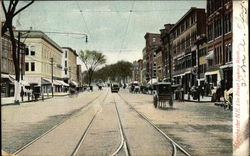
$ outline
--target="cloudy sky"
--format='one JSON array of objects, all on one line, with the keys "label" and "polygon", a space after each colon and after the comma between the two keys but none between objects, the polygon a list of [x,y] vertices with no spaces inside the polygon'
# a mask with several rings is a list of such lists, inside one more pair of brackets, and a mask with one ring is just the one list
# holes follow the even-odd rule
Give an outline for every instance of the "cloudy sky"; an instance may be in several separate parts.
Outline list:
[{"label": "cloudy sky", "polygon": [[54,31],[70,33],[84,33],[88,34],[89,43],[85,43],[85,39],[77,35],[72,35],[46,34],[61,46],[71,47],[77,51],[88,49],[93,50],[97,50],[104,53],[107,57],[107,64],[114,63],[119,60],[124,60],[133,61],[142,58],[142,50],[145,46],[145,41],[144,36],[146,32],[159,33],[159,29],[163,28],[166,23],[175,23],[192,7],[206,8],[206,1],[201,0],[189,1],[165,1],[36,1],[28,8],[16,17],[14,23],[17,29],[29,29],[31,26],[33,30],[40,30],[46,32]]}]

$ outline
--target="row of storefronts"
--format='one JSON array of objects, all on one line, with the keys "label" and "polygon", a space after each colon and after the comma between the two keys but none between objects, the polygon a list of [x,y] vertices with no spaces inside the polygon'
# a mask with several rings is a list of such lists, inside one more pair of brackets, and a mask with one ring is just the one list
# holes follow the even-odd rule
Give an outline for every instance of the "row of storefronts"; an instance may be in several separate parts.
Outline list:
[{"label": "row of storefronts", "polygon": [[[52,91],[52,85],[53,87],[53,91],[56,92],[67,92],[69,89],[69,87],[78,87],[78,83],[74,81],[68,81],[68,83],[67,83],[62,80],[53,80],[53,84],[51,79],[38,77],[31,77],[25,76],[24,75],[23,80],[20,81],[22,86],[25,93],[31,91],[37,86],[41,87],[41,92],[46,93],[51,93]],[[4,97],[9,97],[14,96],[14,82],[15,80],[14,75],[2,74],[1,75],[1,81],[2,85],[1,96]]]},{"label": "row of storefronts", "polygon": [[[200,8],[192,7],[174,24],[165,24],[163,29],[160,30],[161,34],[156,34],[146,33],[145,38],[146,42],[146,46],[143,51],[143,58],[142,62],[146,62],[142,69],[146,69],[146,75],[141,77],[146,77],[146,82],[149,82],[149,80],[155,78],[159,81],[163,80],[182,87],[185,93],[188,93],[193,86],[204,88],[206,95],[211,95],[211,90],[221,88],[223,91],[232,88],[233,77],[232,76],[232,34],[232,1],[211,0],[207,2],[207,8]],[[216,7],[210,4],[215,4],[216,1]]]}]

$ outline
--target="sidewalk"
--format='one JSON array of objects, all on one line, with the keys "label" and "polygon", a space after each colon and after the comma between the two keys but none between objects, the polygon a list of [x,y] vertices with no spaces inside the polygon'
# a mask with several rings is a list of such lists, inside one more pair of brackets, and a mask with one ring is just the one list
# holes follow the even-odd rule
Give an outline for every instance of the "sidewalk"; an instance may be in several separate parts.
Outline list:
[{"label": "sidewalk", "polygon": [[[195,101],[191,95],[190,94],[190,98],[188,98],[188,94],[184,94],[184,101],[197,102],[198,102],[197,98]],[[211,98],[213,97],[205,96],[204,95],[203,99],[201,95],[200,98],[200,102],[211,102]]]},{"label": "sidewalk", "polygon": [[[204,96],[203,99],[201,95],[200,97],[200,103],[207,102],[211,102],[211,98],[213,97],[210,96]],[[185,94],[184,97],[184,101],[197,102],[198,102],[197,98],[195,101],[191,95],[190,94],[190,99],[188,99],[188,94]],[[224,101],[223,97],[221,97],[220,101]]]},{"label": "sidewalk", "polygon": [[[14,101],[14,97],[5,97],[1,99],[3,100],[2,101],[1,106],[11,105],[15,105]],[[56,92],[55,94],[54,92],[54,97],[59,96],[67,96],[70,94],[67,92]],[[28,96],[24,96],[24,98],[23,102],[21,101],[20,100],[20,104],[29,102],[35,102],[31,100],[31,96],[30,98],[30,101],[28,100]],[[50,94],[44,94],[44,100],[46,100],[52,98],[52,93],[48,93]],[[42,100],[42,97],[40,97],[39,96],[38,101]]]}]

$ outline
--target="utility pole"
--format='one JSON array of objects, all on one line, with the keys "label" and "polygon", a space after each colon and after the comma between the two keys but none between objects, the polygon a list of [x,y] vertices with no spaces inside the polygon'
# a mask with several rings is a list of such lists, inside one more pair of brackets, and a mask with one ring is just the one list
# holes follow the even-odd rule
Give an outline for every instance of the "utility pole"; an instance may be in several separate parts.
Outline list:
[{"label": "utility pole", "polygon": [[50,58],[51,66],[51,84],[52,82],[51,87],[52,93],[52,97],[54,97],[53,86],[53,68],[54,58]]}]

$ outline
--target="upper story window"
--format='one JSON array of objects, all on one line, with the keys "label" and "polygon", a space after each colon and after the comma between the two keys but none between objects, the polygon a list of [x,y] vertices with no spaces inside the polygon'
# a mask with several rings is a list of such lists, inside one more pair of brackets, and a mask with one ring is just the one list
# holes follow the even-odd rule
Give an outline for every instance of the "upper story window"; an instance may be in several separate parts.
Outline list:
[{"label": "upper story window", "polygon": [[35,54],[35,46],[31,46],[30,49],[30,55],[34,56]]},{"label": "upper story window", "polygon": [[152,41],[155,42],[156,42],[156,38],[152,38]]},{"label": "upper story window", "polygon": [[35,71],[35,62],[31,62],[31,71]]},{"label": "upper story window", "polygon": [[29,55],[29,48],[26,47],[25,50],[25,55]]},{"label": "upper story window", "polygon": [[65,61],[65,67],[67,67],[67,61]]},{"label": "upper story window", "polygon": [[67,51],[65,51],[65,58],[67,58]]},{"label": "upper story window", "polygon": [[29,63],[27,62],[25,62],[25,71],[29,71]]}]

